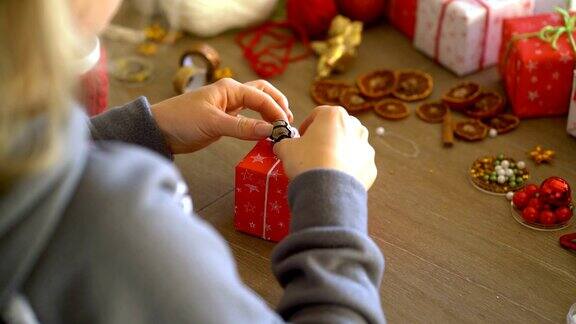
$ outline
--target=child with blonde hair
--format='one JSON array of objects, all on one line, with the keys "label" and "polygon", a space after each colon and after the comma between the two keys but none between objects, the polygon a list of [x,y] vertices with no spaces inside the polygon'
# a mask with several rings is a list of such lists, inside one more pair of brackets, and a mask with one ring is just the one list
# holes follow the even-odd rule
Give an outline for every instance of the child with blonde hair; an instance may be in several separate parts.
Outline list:
[{"label": "child with blonde hair", "polygon": [[[302,138],[284,140],[274,146],[291,180],[288,197],[292,213],[291,232],[274,250],[271,267],[285,293],[274,311],[240,281],[230,252],[223,239],[193,212],[184,182],[170,161],[173,155],[197,151],[226,136],[255,141],[269,136],[274,120],[294,120],[285,96],[270,83],[260,80],[244,84],[228,79],[151,106],[144,97],[89,120],[74,99],[74,86],[80,63],[119,5],[118,0],[0,0],[0,218],[0,314],[7,323],[263,323],[284,321],[314,323],[384,322],[378,291],[384,267],[381,252],[367,235],[367,191],[375,180],[374,150],[368,143],[368,130],[339,107],[317,106],[301,126]],[[259,112],[263,120],[238,117],[243,108]]]}]

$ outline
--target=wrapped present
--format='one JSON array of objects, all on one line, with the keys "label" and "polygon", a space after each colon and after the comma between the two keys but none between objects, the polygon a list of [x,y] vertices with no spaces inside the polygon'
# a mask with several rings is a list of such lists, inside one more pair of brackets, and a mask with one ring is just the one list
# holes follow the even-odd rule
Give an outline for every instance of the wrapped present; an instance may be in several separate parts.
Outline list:
[{"label": "wrapped present", "polygon": [[569,111],[567,129],[568,133],[576,137],[576,71],[575,71],[572,88],[572,92]]},{"label": "wrapped present", "polygon": [[415,38],[414,37],[416,22],[416,13],[419,0],[389,0],[387,11],[387,15],[390,23],[396,28],[402,32],[411,39]]},{"label": "wrapped present", "polygon": [[529,15],[533,13],[534,0],[429,0],[419,2],[417,10],[414,45],[428,55],[460,76],[478,71],[497,63],[501,43],[502,19]]},{"label": "wrapped present", "polygon": [[535,9],[535,13],[539,14],[540,13],[547,13],[554,12],[556,7],[566,8],[567,9],[572,10],[576,10],[576,1],[572,1],[570,4],[569,1],[563,0],[536,0]]},{"label": "wrapped present", "polygon": [[507,94],[514,113],[521,118],[556,116],[566,115],[570,104],[571,87],[574,73],[576,45],[571,45],[572,34],[568,35],[566,25],[574,24],[576,17],[570,17],[567,11],[562,10],[562,14],[554,13],[507,20],[503,23],[503,43],[501,51],[500,70],[503,77]]},{"label": "wrapped present", "polygon": [[289,233],[290,215],[287,199],[287,189],[289,181],[284,172],[281,161],[273,154],[273,142],[269,140],[261,140],[236,167],[235,174],[235,211],[234,222],[235,228],[239,231],[271,241],[279,241]]}]

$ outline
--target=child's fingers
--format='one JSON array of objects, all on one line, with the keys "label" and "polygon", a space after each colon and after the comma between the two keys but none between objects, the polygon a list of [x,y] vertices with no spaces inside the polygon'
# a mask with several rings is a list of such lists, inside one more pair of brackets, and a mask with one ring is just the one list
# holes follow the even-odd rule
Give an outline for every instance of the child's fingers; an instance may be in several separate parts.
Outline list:
[{"label": "child's fingers", "polygon": [[289,103],[287,97],[279,90],[275,87],[269,82],[264,80],[256,80],[254,81],[246,82],[245,85],[253,87],[258,89],[264,92],[272,97],[280,106],[284,111],[288,117],[288,120],[290,123],[293,122],[293,114],[289,108]]},{"label": "child's fingers", "polygon": [[223,114],[221,118],[217,123],[220,135],[224,136],[228,136],[240,139],[249,140],[256,140],[263,139],[271,135],[273,126],[270,123],[260,120],[238,116],[234,116]]},{"label": "child's fingers", "polygon": [[223,79],[213,84],[221,91],[221,95],[225,98],[226,110],[235,110],[239,108],[243,108],[253,110],[259,113],[266,120],[270,122],[277,120],[288,120],[288,117],[286,113],[278,103],[268,94],[254,87],[243,84],[231,79]]}]

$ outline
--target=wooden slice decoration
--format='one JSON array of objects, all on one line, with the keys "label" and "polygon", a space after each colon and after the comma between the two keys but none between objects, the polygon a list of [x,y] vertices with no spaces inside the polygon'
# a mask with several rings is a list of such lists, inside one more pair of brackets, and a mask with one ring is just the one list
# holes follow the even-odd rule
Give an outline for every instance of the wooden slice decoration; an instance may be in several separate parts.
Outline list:
[{"label": "wooden slice decoration", "polygon": [[484,139],[487,135],[488,131],[488,127],[480,121],[475,119],[471,119],[469,120],[461,121],[455,124],[454,129],[455,134],[460,138],[467,141],[479,141]]},{"label": "wooden slice decoration", "polygon": [[394,71],[388,70],[378,70],[359,76],[357,80],[357,85],[363,95],[369,98],[381,98],[390,94],[391,94],[395,87],[396,83],[396,75]]},{"label": "wooden slice decoration", "polygon": [[397,72],[397,77],[396,86],[392,92],[395,97],[404,101],[414,101],[421,100],[428,97],[432,93],[433,87],[433,80],[431,76],[423,71],[415,70],[404,70]]},{"label": "wooden slice decoration", "polygon": [[493,117],[482,120],[488,127],[496,129],[498,132],[498,134],[503,134],[511,131],[518,127],[520,122],[519,118],[513,115],[509,114],[503,114]]},{"label": "wooden slice decoration", "polygon": [[409,116],[408,108],[402,101],[394,99],[385,99],[380,101],[375,105],[374,109],[377,114],[381,117],[385,119],[392,120],[398,120],[403,119]]},{"label": "wooden slice decoration", "polygon": [[491,91],[481,93],[475,102],[469,107],[465,108],[464,112],[467,116],[480,119],[487,118],[495,116],[501,112],[504,108],[504,104],[505,100],[500,94],[496,92]]},{"label": "wooden slice decoration", "polygon": [[443,120],[449,109],[447,105],[442,102],[432,102],[428,103],[425,103],[418,107],[416,111],[417,116],[424,121],[430,123],[441,123]]},{"label": "wooden slice decoration", "polygon": [[358,89],[350,87],[342,92],[340,97],[340,101],[343,107],[350,113],[355,113],[367,110],[374,108],[374,102],[368,100],[364,98]]},{"label": "wooden slice decoration", "polygon": [[318,80],[313,83],[310,90],[312,98],[317,104],[324,105],[340,105],[340,97],[343,92],[347,89],[352,88],[352,86],[345,82],[336,80],[329,80],[326,79],[322,80]]},{"label": "wooden slice decoration", "polygon": [[453,88],[443,95],[442,100],[451,108],[455,110],[462,110],[467,107],[471,106],[477,100],[481,93],[481,88],[478,84],[471,82],[465,82],[459,84]]}]

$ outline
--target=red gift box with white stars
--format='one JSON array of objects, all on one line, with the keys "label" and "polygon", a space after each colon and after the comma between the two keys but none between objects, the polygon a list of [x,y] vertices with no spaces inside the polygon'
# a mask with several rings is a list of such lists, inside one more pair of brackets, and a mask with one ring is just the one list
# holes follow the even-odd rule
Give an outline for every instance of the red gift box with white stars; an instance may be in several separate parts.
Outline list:
[{"label": "red gift box with white stars", "polygon": [[562,116],[567,114],[570,104],[575,58],[566,34],[562,35],[558,41],[556,50],[549,43],[540,39],[536,34],[546,26],[559,26],[563,25],[563,20],[559,14],[545,14],[534,16],[505,20],[503,26],[503,41],[500,56],[500,71],[503,77],[510,103],[515,114],[520,118],[526,118],[556,116]]},{"label": "red gift box with white stars", "polygon": [[277,242],[289,234],[290,214],[287,198],[287,190],[289,181],[285,174],[281,161],[273,154],[273,142],[269,140],[261,140],[235,168],[235,205],[234,226],[239,231],[271,241]]}]

